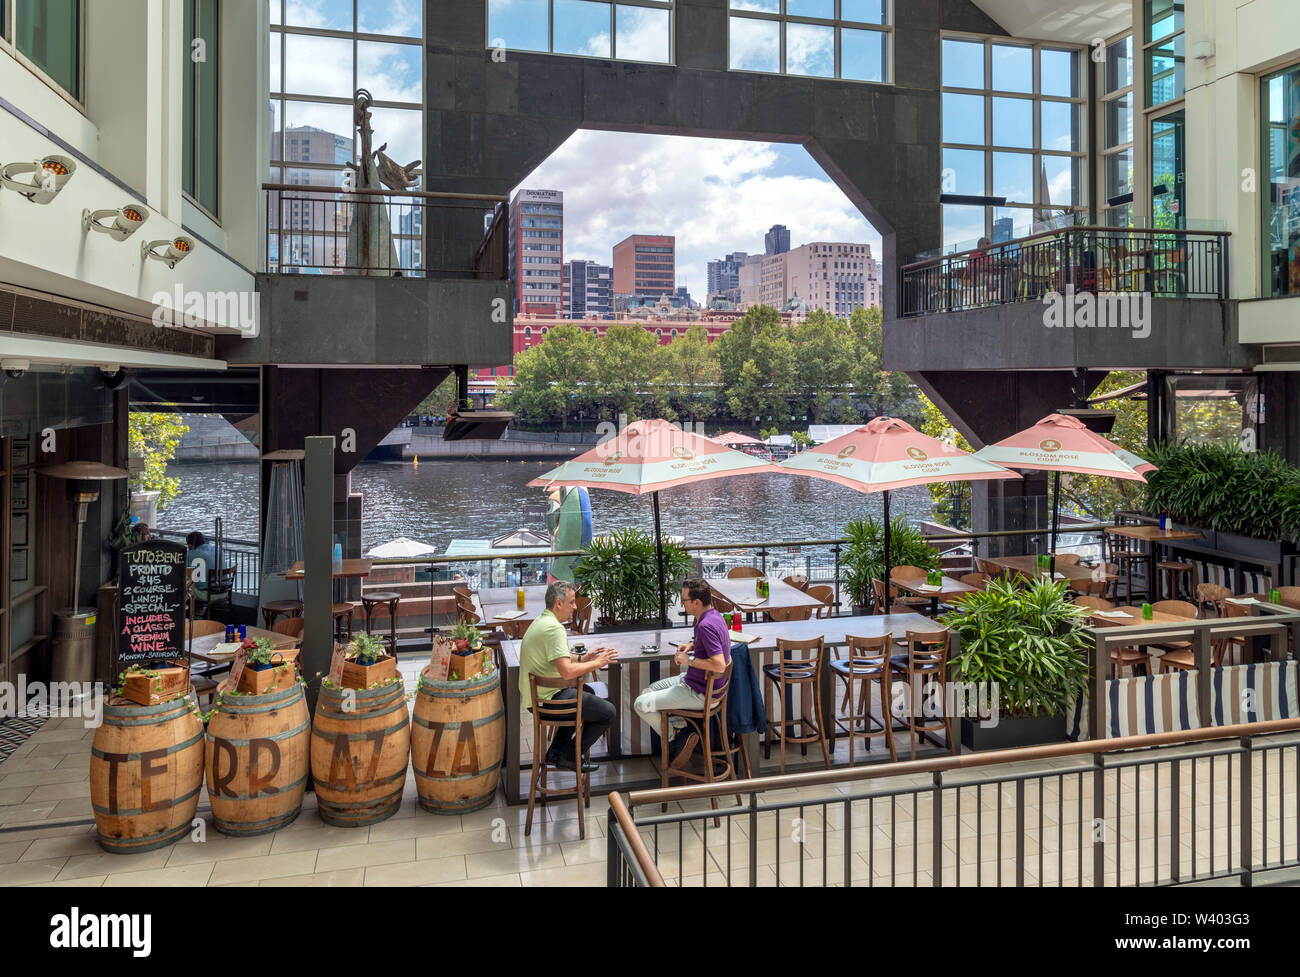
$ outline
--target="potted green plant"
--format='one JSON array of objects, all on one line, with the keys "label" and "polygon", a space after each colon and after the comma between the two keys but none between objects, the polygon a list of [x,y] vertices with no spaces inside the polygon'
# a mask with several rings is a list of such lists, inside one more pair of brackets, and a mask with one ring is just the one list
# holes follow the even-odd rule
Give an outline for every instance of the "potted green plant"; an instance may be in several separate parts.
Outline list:
[{"label": "potted green plant", "polygon": [[[590,597],[600,612],[598,623],[607,628],[619,625],[634,627],[659,617],[659,602],[657,554],[653,537],[641,530],[626,528],[613,531],[607,535],[593,538],[573,567],[575,583],[584,595]],[[678,588],[680,581],[690,575],[692,567],[691,559],[681,545],[667,541],[662,543],[665,589],[670,598]]]},{"label": "potted green plant", "polygon": [[[842,557],[845,585],[852,601],[854,614],[867,614],[872,598],[872,580],[883,579],[884,565],[883,523],[872,516],[849,522],[845,530],[846,545]],[[917,527],[898,517],[891,520],[890,545],[890,567],[910,565],[929,571],[938,570],[941,564],[940,554],[929,545]]]},{"label": "potted green plant", "polygon": [[479,630],[472,624],[458,623],[451,632],[451,637],[456,647],[450,657],[448,679],[454,681],[468,680],[477,677],[486,667],[488,656],[483,647],[483,639]]},{"label": "potted green plant", "polygon": [[1066,711],[1089,686],[1088,639],[1081,627],[1088,612],[1067,599],[1065,585],[1042,578],[1022,588],[1000,578],[990,582],[985,590],[968,594],[958,607],[940,619],[960,640],[960,651],[951,662],[949,682],[968,683],[964,688],[993,706],[991,718],[961,717],[961,744],[972,750],[1003,749],[1066,739]]},{"label": "potted green plant", "polygon": [[277,649],[268,638],[246,638],[240,649],[245,655],[245,664],[238,681],[237,691],[246,694],[261,694],[287,687],[296,679],[296,669],[294,661],[297,655],[296,649]]},{"label": "potted green plant", "polygon": [[388,654],[382,638],[364,632],[355,635],[349,645],[343,667],[342,684],[343,688],[366,689],[378,683],[385,682],[397,675],[396,659]]}]

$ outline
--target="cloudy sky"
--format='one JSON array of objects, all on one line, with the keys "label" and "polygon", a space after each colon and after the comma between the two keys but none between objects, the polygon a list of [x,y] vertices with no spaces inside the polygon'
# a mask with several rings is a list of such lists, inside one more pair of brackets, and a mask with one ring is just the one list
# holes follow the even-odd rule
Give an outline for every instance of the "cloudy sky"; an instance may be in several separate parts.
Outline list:
[{"label": "cloudy sky", "polygon": [[765,232],[775,223],[790,228],[792,248],[813,241],[869,242],[874,257],[880,258],[879,236],[801,146],[580,130],[521,183],[519,188],[561,190],[565,195],[565,260],[588,259],[611,263],[613,245],[632,233],[676,235],[678,285],[687,285],[698,302],[706,297],[706,262],[734,251],[763,253]]}]

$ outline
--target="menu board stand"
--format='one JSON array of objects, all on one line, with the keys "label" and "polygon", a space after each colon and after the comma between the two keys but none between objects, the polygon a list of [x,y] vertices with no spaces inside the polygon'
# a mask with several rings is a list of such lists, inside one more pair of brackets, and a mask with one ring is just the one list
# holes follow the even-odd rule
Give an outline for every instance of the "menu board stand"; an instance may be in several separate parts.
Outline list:
[{"label": "menu board stand", "polygon": [[114,670],[133,665],[147,666],[170,661],[189,669],[190,658],[183,630],[187,616],[186,547],[182,543],[160,540],[152,540],[126,547],[122,552],[120,579],[120,603],[118,627],[117,660]]}]

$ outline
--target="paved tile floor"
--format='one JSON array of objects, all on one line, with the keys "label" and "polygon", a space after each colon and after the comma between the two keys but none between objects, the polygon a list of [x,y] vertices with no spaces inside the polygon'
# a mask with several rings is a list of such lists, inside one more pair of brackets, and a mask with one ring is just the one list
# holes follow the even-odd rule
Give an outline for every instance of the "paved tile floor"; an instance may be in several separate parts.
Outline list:
[{"label": "paved tile floor", "polygon": [[[154,852],[113,856],[98,847],[89,803],[88,756],[94,732],[79,718],[52,718],[0,765],[0,885],[490,885],[495,886],[604,885],[608,845],[605,798],[593,798],[582,839],[572,800],[538,809],[531,835],[524,836],[525,808],[507,806],[500,798],[488,809],[457,817],[434,816],[418,809],[413,778],[408,778],[403,806],[392,819],[357,829],[326,826],[317,816],[311,793],[295,823],[273,834],[241,840],[219,834],[206,817],[201,835]],[[1025,823],[1017,825],[1015,785],[961,787],[958,782],[989,774],[987,769],[948,774],[938,817],[943,884],[1015,884],[1015,847],[1025,846],[1025,884],[1093,884],[1093,832],[1102,832],[1107,884],[1168,877],[1173,763],[1105,775],[1105,817],[1094,825],[1091,762],[1069,759],[1031,765],[1053,776],[1025,781]],[[747,884],[751,867],[760,885],[809,884],[842,884],[846,875],[857,885],[930,885],[936,833],[933,781],[926,777],[893,777],[870,785],[894,795],[849,801],[849,786],[765,793],[761,803],[793,805],[758,816],[754,865],[750,866],[749,812],[726,816],[727,796],[718,828],[710,817],[642,831],[669,884]],[[1184,760],[1178,763],[1181,871],[1222,871],[1240,861],[1240,761]],[[1252,767],[1256,820],[1253,843],[1255,861],[1300,860],[1300,830],[1296,816],[1296,737],[1275,739],[1288,747],[1255,756]],[[637,810],[638,820],[659,815],[658,808]],[[811,802],[831,795],[838,799],[827,807]],[[203,794],[198,811],[203,818],[209,805]]]}]

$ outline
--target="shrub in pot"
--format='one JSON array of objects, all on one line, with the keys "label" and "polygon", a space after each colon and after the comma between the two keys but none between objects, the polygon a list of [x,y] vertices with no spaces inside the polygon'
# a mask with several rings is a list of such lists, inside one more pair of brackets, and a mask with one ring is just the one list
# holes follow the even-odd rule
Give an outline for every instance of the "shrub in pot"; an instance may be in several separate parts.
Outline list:
[{"label": "shrub in pot", "polygon": [[966,595],[957,608],[940,619],[960,640],[960,654],[953,659],[950,680],[984,686],[996,694],[996,726],[983,726],[978,719],[962,718],[962,743],[972,749],[998,748],[1065,739],[1065,712],[1089,687],[1090,671],[1087,654],[1090,643],[1082,628],[1088,612],[1067,599],[1065,585],[1043,578],[1022,587],[996,578],[984,590]]},{"label": "shrub in pot", "polygon": [[[658,572],[655,542],[651,535],[640,530],[625,527],[592,539],[573,568],[575,583],[581,592],[592,600],[601,613],[599,621],[603,625],[628,624],[657,620],[659,612]],[[663,545],[665,591],[671,600],[681,580],[690,575],[692,563],[684,548],[676,543],[665,541]]]},{"label": "shrub in pot", "polygon": [[454,681],[459,681],[473,679],[482,673],[487,666],[489,655],[483,648],[483,639],[478,629],[472,624],[458,623],[451,632],[451,639],[456,649],[451,653],[447,679]]},{"label": "shrub in pot", "polygon": [[[871,604],[873,579],[883,579],[884,565],[883,522],[871,516],[848,522],[845,531],[846,544],[842,557],[845,585],[857,612],[860,607],[863,613]],[[891,520],[890,543],[890,566],[912,565],[928,571],[939,569],[941,563],[940,554],[927,543],[919,528],[899,516]]]}]

